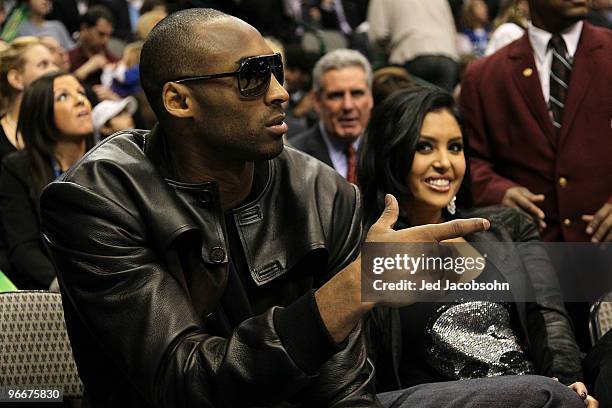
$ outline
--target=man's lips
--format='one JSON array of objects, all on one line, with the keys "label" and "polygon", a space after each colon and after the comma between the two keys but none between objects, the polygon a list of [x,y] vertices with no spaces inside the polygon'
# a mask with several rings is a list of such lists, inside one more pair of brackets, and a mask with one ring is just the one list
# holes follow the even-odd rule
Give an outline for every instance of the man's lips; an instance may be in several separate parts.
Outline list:
[{"label": "man's lips", "polygon": [[287,133],[288,129],[287,125],[284,121],[285,117],[285,113],[274,117],[266,123],[266,127],[271,131],[276,134],[280,134],[281,135]]}]

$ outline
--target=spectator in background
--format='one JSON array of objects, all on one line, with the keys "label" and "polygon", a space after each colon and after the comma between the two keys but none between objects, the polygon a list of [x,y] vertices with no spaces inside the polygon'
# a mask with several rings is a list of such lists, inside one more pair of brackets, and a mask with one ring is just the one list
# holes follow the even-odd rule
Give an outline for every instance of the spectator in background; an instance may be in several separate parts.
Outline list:
[{"label": "spectator in background", "polygon": [[[136,38],[144,41],[148,34],[154,27],[156,25],[167,16],[166,6],[161,2],[148,2],[153,8],[146,12],[143,12],[136,25]],[[139,109],[137,117],[137,127],[144,129],[152,129],[157,120],[153,111],[143,91],[141,91],[135,95],[138,102],[138,107]],[[146,0],[143,6],[143,10],[147,3]]]},{"label": "spectator in background", "polygon": [[22,37],[13,41],[6,50],[0,53],[0,94],[3,100],[2,113],[0,120],[0,160],[7,154],[23,147],[23,142],[17,128],[22,99],[24,90],[35,80],[45,74],[59,69],[54,63],[52,54],[41,42],[37,37]]},{"label": "spectator in background", "polygon": [[388,61],[394,65],[403,65],[409,73],[441,87],[449,91],[453,90],[458,80],[458,73],[455,23],[447,0],[370,0],[368,12],[369,36],[372,43],[381,47],[389,54]]},{"label": "spectator in background", "polygon": [[591,24],[607,28],[612,29],[612,1],[608,0],[592,0],[591,5],[591,9],[587,17],[587,19]]},{"label": "spectator in background", "polygon": [[142,16],[151,11],[162,11],[167,14],[168,12],[168,6],[165,0],[144,0],[140,9],[140,15]]},{"label": "spectator in background", "polygon": [[332,167],[350,182],[357,183],[357,152],[363,132],[368,123],[373,102],[371,93],[372,77],[372,69],[367,59],[357,51],[345,49],[337,49],[323,56],[316,64],[313,71],[313,84],[315,95],[315,108],[320,118],[319,122],[308,130],[295,137],[290,145],[316,158]]},{"label": "spectator in background", "polygon": [[[532,22],[528,35],[491,57],[470,65],[465,74],[461,96],[461,104],[474,153],[473,168],[475,201],[480,205],[500,204],[523,209],[538,221],[543,230],[543,237],[549,241],[596,241],[612,240],[612,231],[600,222],[612,218],[609,208],[612,204],[612,169],[608,154],[612,149],[612,138],[602,137],[610,134],[610,113],[612,109],[608,86],[612,81],[612,33],[583,21],[589,9],[583,4],[564,6],[553,0],[530,0]],[[553,50],[549,44],[554,36],[564,50],[558,52],[556,59],[564,68],[553,62]],[[599,223],[584,220],[583,215],[598,214]]]},{"label": "spectator in background", "polygon": [[86,150],[86,138],[92,134],[91,106],[79,81],[72,74],[52,73],[37,79],[25,91],[19,117],[18,128],[26,144],[24,150],[8,154],[2,162],[2,169],[0,173],[0,224],[2,233],[8,248],[9,258],[12,269],[11,279],[19,289],[48,289],[55,276],[55,269],[47,255],[40,233],[39,206],[39,198],[43,188],[83,156]]},{"label": "spectator in background", "polygon": [[111,13],[104,6],[92,6],[82,18],[79,38],[77,46],[69,52],[71,70],[80,81],[85,85],[93,86],[101,83],[100,78],[104,67],[108,64],[117,62],[117,57],[110,53],[107,47],[113,31],[114,19]]},{"label": "spectator in background", "polygon": [[471,54],[478,58],[484,56],[489,38],[489,17],[487,5],[483,0],[469,0],[464,3],[464,6],[462,12],[462,34],[468,37],[471,47]]},{"label": "spectator in background", "polygon": [[0,33],[0,38],[2,41],[9,42],[17,38],[18,34],[18,30],[22,23],[27,20],[28,9],[28,5],[24,2],[16,1],[18,2],[14,2],[13,6],[3,20],[2,29]]},{"label": "spectator in background", "polygon": [[142,41],[127,44],[123,51],[122,59],[115,65],[106,65],[102,78],[103,85],[109,87],[113,92],[122,97],[134,95],[141,91],[139,76],[139,65],[140,55],[142,48]]},{"label": "spectator in background", "polygon": [[69,71],[70,66],[70,62],[69,58],[68,53],[60,44],[55,38],[48,36],[44,36],[40,38],[41,43],[47,47],[53,56],[53,60],[58,69],[64,71]]},{"label": "spectator in background", "polygon": [[390,66],[374,70],[373,79],[372,90],[374,106],[378,106],[381,102],[397,90],[404,89],[408,89],[416,86],[415,82],[404,68],[395,66]]},{"label": "spectator in background", "polygon": [[0,0],[0,26],[2,26],[7,16],[6,11],[6,1],[2,0]]},{"label": "spectator in background", "polygon": [[309,0],[305,1],[308,14],[312,22],[316,25],[326,29],[336,30],[342,33],[348,39],[349,48],[358,50],[366,55],[368,54],[369,50],[366,30],[362,30],[362,25],[367,19],[368,0]]},{"label": "spectator in background", "polygon": [[[22,37],[15,40],[0,52],[0,94],[1,98],[0,135],[0,161],[8,154],[23,148],[23,140],[17,129],[20,108],[24,89],[37,78],[47,73],[58,69],[53,63],[51,53],[34,37]],[[1,233],[0,236],[0,270],[12,277],[6,244]]]},{"label": "spectator in background", "polygon": [[[77,2],[77,0],[53,0],[53,5],[51,10],[47,17],[48,19],[61,21],[67,30],[71,35],[71,37],[79,31],[80,21],[80,17],[79,4],[86,6],[88,5],[83,2]],[[81,10],[83,14],[86,12],[86,8]]]},{"label": "spectator in background", "polygon": [[143,41],[154,26],[167,16],[167,12],[163,9],[154,9],[142,14],[138,20],[136,26],[136,38]]},{"label": "spectator in background", "polygon": [[98,142],[118,131],[134,129],[134,122],[133,115],[136,113],[138,104],[135,98],[130,96],[118,101],[105,101],[101,102],[93,108],[92,114],[95,142]]},{"label": "spectator in background", "polygon": [[17,36],[49,36],[55,38],[64,49],[72,49],[75,45],[73,40],[65,27],[61,21],[45,19],[50,10],[52,5],[51,0],[27,0],[27,19],[23,21],[17,30]]},{"label": "spectator in background", "polygon": [[113,37],[126,41],[130,41],[132,38],[132,27],[127,0],[89,0],[88,5],[89,9],[96,6],[106,7],[113,17],[113,31],[112,33]]},{"label": "spectator in background", "polygon": [[314,109],[315,95],[312,86],[312,71],[317,59],[317,55],[311,52],[305,51],[300,45],[290,45],[285,50],[285,87],[289,94],[289,102],[286,111],[287,115],[286,120],[289,129],[287,135],[287,139],[290,140],[310,127],[317,121],[318,117]]},{"label": "spectator in background", "polygon": [[508,0],[503,3],[498,16],[493,23],[493,31],[490,37],[489,43],[485,52],[486,56],[490,55],[512,42],[523,36],[529,22],[529,6],[527,0]]},{"label": "spectator in background", "polygon": [[[612,31],[596,27],[584,21],[588,11],[587,3],[550,0],[530,0],[529,5],[532,22],[526,35],[489,57],[471,64],[467,69],[462,83],[461,106],[471,146],[474,152],[472,164],[474,198],[477,205],[499,204],[524,210],[537,222],[546,241],[589,242],[612,242],[612,132],[610,125],[612,102],[609,91],[612,78]],[[584,282],[597,280],[599,271],[589,270],[587,275],[575,273],[580,267],[569,258],[558,262],[562,267],[562,286],[575,292],[589,293],[590,299],[599,288]],[[574,303],[566,305],[574,321],[578,343],[584,351],[590,347],[587,304]]]}]

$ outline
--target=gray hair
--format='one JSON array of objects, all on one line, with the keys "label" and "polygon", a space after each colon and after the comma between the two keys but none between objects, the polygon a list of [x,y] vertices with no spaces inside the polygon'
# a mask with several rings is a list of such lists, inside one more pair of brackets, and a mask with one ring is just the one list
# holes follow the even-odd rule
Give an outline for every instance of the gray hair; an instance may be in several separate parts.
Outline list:
[{"label": "gray hair", "polygon": [[348,67],[355,66],[361,67],[364,71],[366,75],[366,80],[368,88],[371,88],[373,75],[371,65],[364,55],[357,51],[349,49],[337,49],[327,53],[318,60],[313,70],[313,87],[316,93],[322,89],[321,79],[324,73],[330,70],[337,70]]}]

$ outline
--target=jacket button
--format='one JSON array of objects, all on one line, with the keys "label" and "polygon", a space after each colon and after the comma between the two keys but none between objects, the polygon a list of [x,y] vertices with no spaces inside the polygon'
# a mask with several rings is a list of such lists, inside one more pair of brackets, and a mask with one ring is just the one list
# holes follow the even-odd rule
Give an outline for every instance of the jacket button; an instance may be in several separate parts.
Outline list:
[{"label": "jacket button", "polygon": [[219,247],[213,247],[209,253],[210,259],[213,263],[222,263],[225,259],[225,251],[223,248]]},{"label": "jacket button", "polygon": [[566,227],[570,227],[572,224],[571,220],[569,218],[565,218],[563,221],[563,225]]},{"label": "jacket button", "polygon": [[198,201],[201,205],[207,206],[211,204],[213,200],[213,196],[212,192],[207,190],[204,190],[199,193],[198,198],[197,197]]},{"label": "jacket button", "polygon": [[562,188],[566,188],[568,181],[565,177],[560,177],[558,181],[560,187]]}]

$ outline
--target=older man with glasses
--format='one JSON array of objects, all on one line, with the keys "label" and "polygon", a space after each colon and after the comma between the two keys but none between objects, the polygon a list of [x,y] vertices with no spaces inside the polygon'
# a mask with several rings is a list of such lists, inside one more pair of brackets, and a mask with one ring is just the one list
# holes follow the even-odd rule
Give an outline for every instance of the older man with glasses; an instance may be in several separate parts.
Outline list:
[{"label": "older man with glasses", "polygon": [[[160,123],[151,132],[128,131],[109,137],[44,192],[41,199],[42,233],[58,268],[68,330],[85,391],[85,403],[93,407],[249,407],[258,406],[291,407],[360,407],[381,406],[372,388],[372,374],[360,332],[360,318],[375,305],[360,301],[360,257],[361,230],[358,190],[330,168],[304,154],[283,146],[282,135],[287,131],[282,105],[289,98],[282,86],[282,62],[253,27],[233,17],[208,9],[190,9],[171,15],[153,29],[142,48],[141,83]],[[389,195],[386,211],[368,233],[366,240],[395,242],[436,241],[485,229],[489,222],[478,218],[401,231],[391,230],[398,213],[397,201]],[[431,406],[445,406],[449,396],[431,397]]]}]

